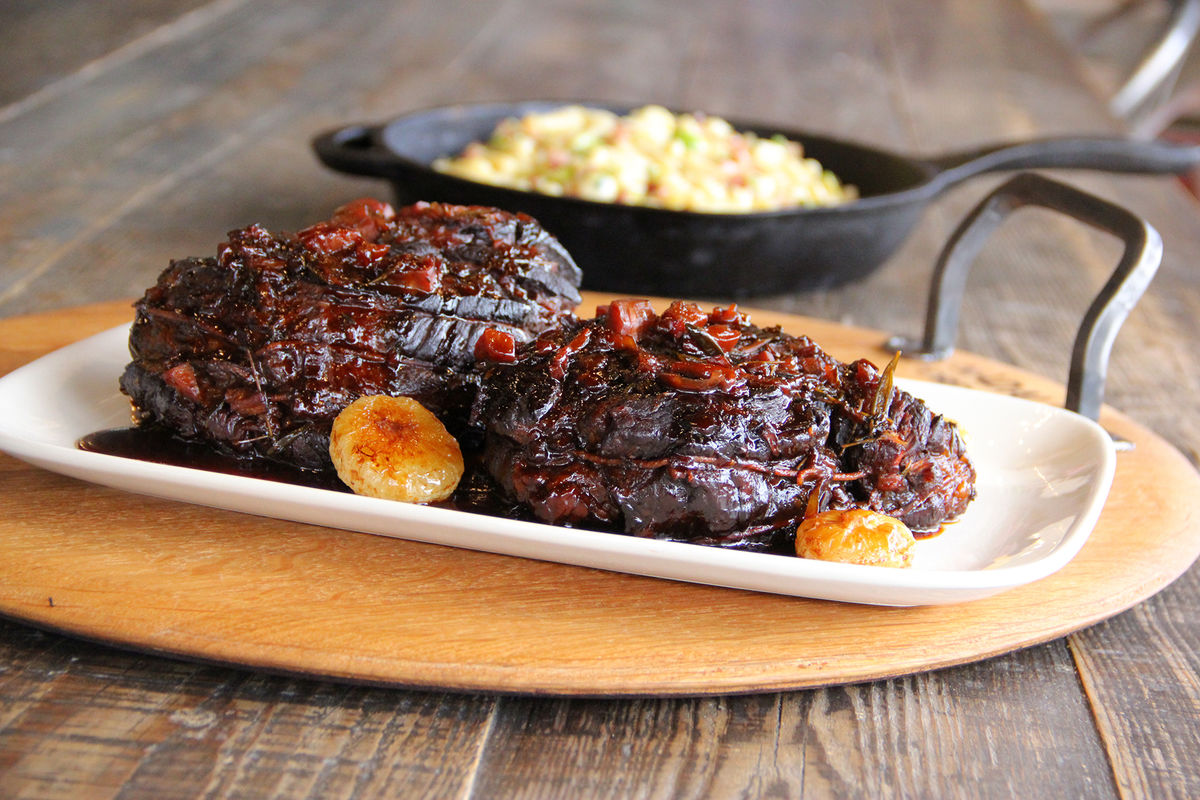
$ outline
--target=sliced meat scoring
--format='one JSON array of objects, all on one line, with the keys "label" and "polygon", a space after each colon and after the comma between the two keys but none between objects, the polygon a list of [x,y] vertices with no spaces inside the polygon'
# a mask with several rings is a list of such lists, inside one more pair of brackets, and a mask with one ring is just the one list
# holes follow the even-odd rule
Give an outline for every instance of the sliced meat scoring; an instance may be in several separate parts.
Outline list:
[{"label": "sliced meat scoring", "polygon": [[330,468],[326,444],[334,415],[359,396],[373,394],[412,395],[456,430],[462,426],[476,390],[475,352],[481,338],[508,337],[516,346],[571,315],[579,301],[580,271],[563,248],[530,217],[487,208],[421,203],[396,210],[378,200],[363,199],[339,207],[330,218],[291,235],[277,235],[256,224],[230,233],[215,257],[173,261],[138,303],[129,343],[132,359],[120,382],[142,424],[161,424],[184,437],[204,440],[226,453],[271,459],[306,469]]}]

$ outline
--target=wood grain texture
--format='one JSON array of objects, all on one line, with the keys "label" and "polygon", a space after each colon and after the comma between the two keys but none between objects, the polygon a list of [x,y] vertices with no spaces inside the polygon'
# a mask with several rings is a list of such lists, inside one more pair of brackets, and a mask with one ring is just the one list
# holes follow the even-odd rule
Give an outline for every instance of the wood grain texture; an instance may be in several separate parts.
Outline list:
[{"label": "wood grain texture", "polygon": [[[1062,643],[990,662],[900,680],[804,692],[695,699],[597,700],[470,696],[357,688],[143,658],[75,642],[54,646],[58,638],[25,627],[6,639],[0,654],[15,667],[0,684],[0,700],[15,713],[5,718],[3,776],[14,797],[151,796],[169,789],[172,796],[398,797],[764,797],[1047,796],[1103,798],[1116,796],[1082,698],[1050,689],[1045,673],[1054,670]],[[57,667],[63,649],[75,659]],[[997,707],[997,691],[1012,699]]]},{"label": "wood grain texture", "polygon": [[[461,695],[380,692],[368,689],[252,674],[140,657],[75,642],[67,667],[47,669],[55,649],[50,636],[27,628],[13,643],[28,645],[31,658],[10,665],[0,686],[5,705],[0,774],[5,797],[217,796],[226,797],[462,797],[473,777],[476,755],[486,741],[494,702]],[[25,698],[17,693],[36,681],[43,689]]]},{"label": "wood grain texture", "polygon": [[[304,226],[347,198],[386,187],[322,170],[308,152],[307,138],[326,127],[445,102],[546,96],[652,101],[840,135],[913,154],[935,154],[1026,135],[1121,132],[1039,15],[1014,0],[898,0],[588,3],[577,1],[295,3],[215,0],[172,31],[112,57],[86,55],[94,66],[67,76],[4,73],[49,89],[0,118],[0,316],[137,295],[173,257],[208,254],[225,230],[256,220],[284,230]],[[746,697],[640,700],[506,698],[344,687],[125,653],[0,620],[0,794],[15,797],[576,797],[583,785],[599,796],[965,797],[1191,797],[1200,754],[1192,735],[1200,693],[1194,681],[1200,587],[1196,567],[1151,600],[1078,634],[977,664],[860,685]],[[1159,228],[1167,245],[1163,268],[1118,337],[1106,391],[1110,403],[1200,464],[1200,369],[1191,344],[1200,340],[1200,294],[1194,266],[1200,247],[1195,204],[1167,179],[1063,172],[1058,177],[1132,208]],[[1076,321],[1117,255],[1112,242],[1046,212],[1021,212],[987,246],[971,276],[960,346],[1061,384]],[[977,179],[935,202],[905,246],[873,277],[848,288],[757,299],[758,306],[901,333],[919,331],[928,274],[949,230],[999,177]],[[36,63],[26,39],[5,50],[17,65]]]},{"label": "wood grain texture", "polygon": [[[86,0],[60,0],[50,3],[33,0],[6,0],[3,6],[4,24],[0,29],[0,73],[4,78],[0,85],[0,119],[21,113],[45,100],[47,95],[60,93],[87,74],[106,70],[115,62],[133,57],[173,35],[193,18],[207,15],[204,7],[216,7],[216,14],[229,3],[212,3],[207,0],[151,0],[147,2],[123,2],[118,12]],[[64,36],[64,31],[78,32],[86,35]]]},{"label": "wood grain texture", "polygon": [[[1077,634],[1076,655],[1087,694],[1097,711],[1097,721],[1122,790],[1132,796],[1193,797],[1200,794],[1200,777],[1194,767],[1194,754],[1200,745],[1200,680],[1200,662],[1194,617],[1188,609],[1187,598],[1197,591],[1195,571],[1191,571],[1167,591],[1109,623]],[[1138,758],[1136,754],[1152,748],[1157,756],[1151,760]],[[1140,708],[1137,714],[1126,713],[1129,707]],[[1156,654],[1153,659],[1146,657],[1147,651]]]},{"label": "wood grain texture", "polygon": [[[592,695],[703,694],[817,686],[890,677],[990,656],[1061,636],[1124,610],[1174,580],[1200,554],[1200,532],[1189,523],[1200,515],[1200,476],[1170,446],[1111,410],[1102,422],[1137,446],[1122,455],[1107,507],[1084,550],[1065,568],[1051,577],[982,601],[930,608],[886,609],[775,596],[664,581],[287,523],[122,493],[9,463],[0,474],[0,610],[12,617],[73,634],[145,650],[285,672],[377,683],[463,690]],[[1053,385],[962,352],[942,363],[904,363],[899,373],[1038,399],[1054,393]],[[884,359],[883,334],[767,312],[752,312],[756,322],[811,336],[837,357]],[[43,329],[55,340],[76,327],[72,310],[12,321],[32,347]],[[129,303],[117,303],[106,320],[92,308],[78,318],[107,327],[129,318]],[[586,307],[600,304],[603,296],[586,295]],[[0,342],[13,338],[0,320]]]}]

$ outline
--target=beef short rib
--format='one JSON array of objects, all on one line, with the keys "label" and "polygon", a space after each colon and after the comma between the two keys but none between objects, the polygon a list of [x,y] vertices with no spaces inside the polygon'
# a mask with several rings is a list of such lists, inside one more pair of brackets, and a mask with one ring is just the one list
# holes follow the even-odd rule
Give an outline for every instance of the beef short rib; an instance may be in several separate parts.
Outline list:
[{"label": "beef short rib", "polygon": [[286,237],[256,225],[231,232],[215,258],[189,258],[173,262],[138,302],[130,339],[131,360],[120,381],[141,423],[162,425],[184,438],[202,440],[231,455],[266,458],[305,469],[329,468],[328,435],[334,416],[357,397],[371,394],[410,395],[442,418],[452,430],[462,426],[474,395],[476,351],[498,358],[568,316],[579,302],[580,272],[564,248],[530,217],[487,208],[420,203],[394,211],[388,204],[366,198],[338,208],[330,219]]},{"label": "beef short rib", "polygon": [[570,320],[525,345],[510,363],[488,366],[471,417],[485,431],[482,462],[500,487],[545,522],[620,530],[642,536],[780,552],[790,550],[797,522],[807,514],[831,508],[865,507],[900,518],[917,533],[928,533],[962,513],[974,495],[974,472],[953,424],[929,411],[922,401],[892,386],[891,368],[881,370],[865,361],[839,363],[807,338],[756,327],[734,307],[705,312],[692,303],[676,302],[659,316],[646,301],[621,300],[601,309],[593,321]]}]

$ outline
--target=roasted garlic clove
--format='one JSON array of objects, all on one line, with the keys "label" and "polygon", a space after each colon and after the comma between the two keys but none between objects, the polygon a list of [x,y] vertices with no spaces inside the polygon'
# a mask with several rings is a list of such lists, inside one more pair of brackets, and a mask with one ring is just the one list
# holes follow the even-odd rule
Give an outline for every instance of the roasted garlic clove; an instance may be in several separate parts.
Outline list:
[{"label": "roasted garlic clove", "polygon": [[329,451],[340,479],[357,494],[412,503],[425,503],[444,500],[452,494],[464,472],[464,463],[458,443],[435,416],[412,398],[374,395],[360,398],[340,412],[333,423]]},{"label": "roasted garlic clove", "polygon": [[915,546],[915,538],[906,525],[898,519],[880,513],[862,509],[824,511],[806,519],[798,526],[796,537],[796,552],[799,557],[866,565],[897,567],[911,567]]}]

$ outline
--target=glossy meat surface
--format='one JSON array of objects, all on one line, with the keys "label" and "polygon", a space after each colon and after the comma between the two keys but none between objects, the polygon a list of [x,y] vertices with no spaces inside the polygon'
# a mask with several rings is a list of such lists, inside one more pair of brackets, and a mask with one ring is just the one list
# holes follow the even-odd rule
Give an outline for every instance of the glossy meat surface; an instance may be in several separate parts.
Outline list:
[{"label": "glossy meat surface", "polygon": [[501,487],[545,522],[619,529],[636,535],[784,552],[791,547],[797,523],[807,514],[833,508],[867,508],[898,517],[916,532],[931,532],[963,512],[974,493],[974,471],[953,425],[892,384],[891,373],[863,361],[841,364],[807,338],[756,327],[733,307],[706,312],[691,303],[676,302],[660,316],[645,301],[623,300],[601,308],[594,321],[572,321],[525,346],[511,362],[487,368],[472,419],[486,431],[482,462]]},{"label": "glossy meat surface", "polygon": [[285,237],[255,225],[231,232],[215,258],[190,258],[173,262],[138,303],[130,340],[131,361],[121,379],[122,390],[131,397],[139,422],[161,424],[185,438],[202,440],[228,453],[275,460],[306,469],[329,468],[328,439],[333,417],[354,399],[370,394],[411,395],[454,427],[462,424],[475,392],[474,364],[477,348],[491,355],[514,347],[569,316],[577,303],[580,274],[567,252],[531,218],[488,208],[422,204],[397,209],[368,198],[339,207],[330,219]]}]

